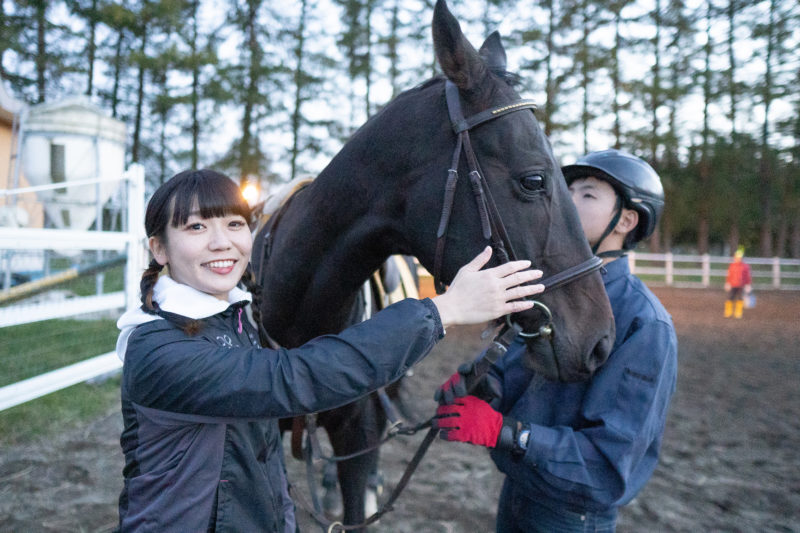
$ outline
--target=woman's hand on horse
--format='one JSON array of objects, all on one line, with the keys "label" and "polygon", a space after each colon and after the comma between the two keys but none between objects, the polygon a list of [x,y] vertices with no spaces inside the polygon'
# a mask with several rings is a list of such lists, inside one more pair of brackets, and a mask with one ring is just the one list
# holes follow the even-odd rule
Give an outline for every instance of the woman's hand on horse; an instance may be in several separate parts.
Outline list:
[{"label": "woman's hand on horse", "polygon": [[540,284],[522,285],[540,278],[543,272],[537,270],[529,270],[531,263],[527,260],[513,261],[490,269],[480,270],[491,259],[492,247],[488,247],[471,261],[460,269],[447,291],[443,294],[432,299],[436,305],[444,326],[471,324],[486,322],[507,314],[523,311],[533,307],[533,302],[521,298],[541,293],[545,287]]}]

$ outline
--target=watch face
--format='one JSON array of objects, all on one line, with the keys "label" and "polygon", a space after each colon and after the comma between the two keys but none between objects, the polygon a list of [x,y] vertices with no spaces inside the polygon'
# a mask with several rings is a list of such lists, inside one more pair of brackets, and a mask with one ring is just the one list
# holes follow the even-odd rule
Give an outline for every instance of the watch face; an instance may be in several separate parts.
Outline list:
[{"label": "watch face", "polygon": [[526,450],[528,446],[528,444],[530,432],[529,430],[523,430],[520,434],[518,439],[518,443],[520,447],[524,450]]}]

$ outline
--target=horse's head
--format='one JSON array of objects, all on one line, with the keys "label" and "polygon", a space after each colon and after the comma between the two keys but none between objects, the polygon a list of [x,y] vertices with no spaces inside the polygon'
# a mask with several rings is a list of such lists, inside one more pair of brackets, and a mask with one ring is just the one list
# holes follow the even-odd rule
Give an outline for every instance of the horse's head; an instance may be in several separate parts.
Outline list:
[{"label": "horse's head", "polygon": [[[316,335],[339,331],[350,322],[350,306],[359,287],[390,254],[398,253],[415,256],[443,282],[451,282],[459,268],[491,242],[498,249],[493,260],[497,264],[501,248],[518,258],[531,260],[549,279],[589,260],[592,256],[557,162],[527,102],[521,103],[505,72],[505,53],[497,33],[490,36],[478,52],[467,41],[443,0],[437,1],[433,24],[434,48],[446,78],[438,77],[402,93],[359,129],[301,197],[286,208],[278,228],[261,231],[254,246],[254,260],[264,291],[261,309],[264,326],[284,345],[297,345]],[[513,318],[528,332],[537,332],[552,321],[553,336],[529,339],[532,366],[549,377],[570,381],[586,378],[607,358],[614,334],[610,307],[599,275],[595,272],[548,291],[539,299],[543,305]],[[477,162],[471,165],[462,153],[456,162],[459,177],[450,202],[444,195],[457,142],[456,131],[466,125]],[[496,204],[498,216],[489,219],[480,215],[478,204]],[[454,128],[447,108],[458,108],[467,119]],[[450,211],[446,235],[439,236],[443,211]],[[484,178],[476,179],[469,167],[478,165]],[[445,79],[452,84],[446,99]],[[470,119],[481,118],[476,126]]]},{"label": "horse's head", "polygon": [[[428,217],[450,209],[444,184],[456,142],[469,143],[476,159],[471,162],[465,151],[458,158],[458,174],[449,221],[439,224],[437,237],[432,237],[430,227],[420,237],[440,241],[439,253],[428,248],[419,257],[422,263],[445,283],[451,281],[460,267],[475,255],[490,241],[496,249],[494,264],[502,260],[502,248],[518,259],[529,259],[548,279],[579,265],[589,265],[592,255],[564,180],[549,143],[527,105],[514,90],[505,71],[506,56],[498,35],[492,34],[478,52],[470,45],[443,0],[438,0],[434,13],[433,34],[436,55],[446,77],[454,85],[445,99],[444,83],[438,89],[438,106],[446,110],[437,114],[444,121],[436,133],[437,139],[423,139],[424,144],[442,151],[442,141],[450,147],[446,167],[426,168],[426,172],[435,173],[440,189],[432,199],[430,181],[418,180],[413,184],[407,207],[411,217]],[[613,317],[599,272],[568,279],[562,286],[553,287],[538,299],[542,304],[513,318],[525,331],[535,335],[528,340],[531,366],[549,377],[569,381],[585,379],[606,360],[614,339]],[[477,176],[471,172],[477,165],[489,190],[482,198],[472,182]],[[496,204],[497,220],[479,215],[481,202],[490,212]],[[552,335],[537,335],[541,326],[552,324]],[[466,120],[461,126],[451,126],[458,118],[457,106]],[[469,138],[457,139],[457,131],[469,129]]]}]

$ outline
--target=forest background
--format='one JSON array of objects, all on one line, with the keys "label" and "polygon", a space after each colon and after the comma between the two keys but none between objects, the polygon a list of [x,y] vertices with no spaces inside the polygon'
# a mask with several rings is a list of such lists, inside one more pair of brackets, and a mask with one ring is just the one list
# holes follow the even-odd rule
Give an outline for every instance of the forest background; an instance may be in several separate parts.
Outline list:
[{"label": "forest background", "polygon": [[[433,0],[0,0],[0,75],[15,97],[34,105],[81,94],[128,125],[127,162],[144,164],[151,189],[186,167],[214,167],[244,182],[255,181],[264,186],[318,173],[357,127],[398,93],[437,73],[430,36]],[[476,48],[491,31],[500,30],[509,58],[509,67],[521,76],[520,92],[539,102],[538,117],[562,164],[590,151],[616,146],[650,161],[663,179],[667,200],[663,221],[649,244],[650,249],[723,254],[744,243],[750,255],[800,257],[800,3],[793,0],[450,0],[449,5]]]}]

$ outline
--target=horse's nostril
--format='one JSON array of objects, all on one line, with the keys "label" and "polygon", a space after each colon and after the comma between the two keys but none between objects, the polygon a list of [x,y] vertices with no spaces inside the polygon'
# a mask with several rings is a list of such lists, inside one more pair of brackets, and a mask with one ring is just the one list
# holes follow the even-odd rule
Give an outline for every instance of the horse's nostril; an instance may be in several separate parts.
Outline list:
[{"label": "horse's nostril", "polygon": [[594,347],[589,361],[588,362],[589,371],[593,373],[606,362],[610,354],[613,343],[609,335],[603,335]]}]

